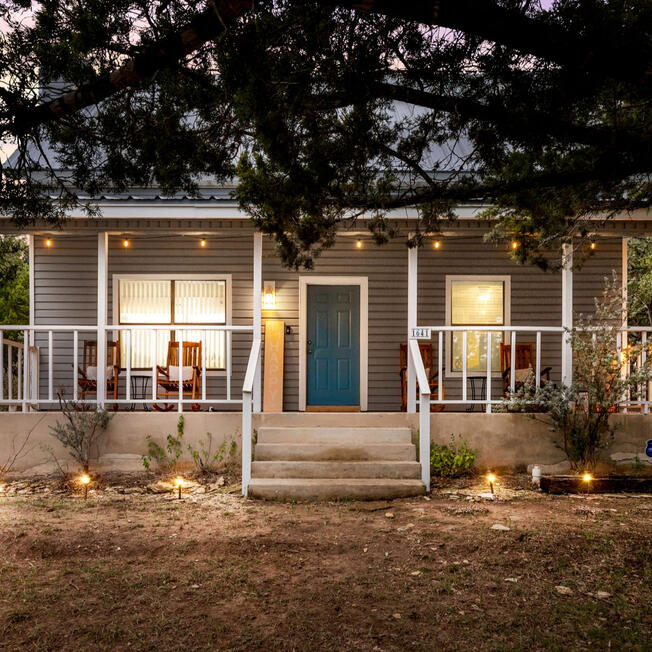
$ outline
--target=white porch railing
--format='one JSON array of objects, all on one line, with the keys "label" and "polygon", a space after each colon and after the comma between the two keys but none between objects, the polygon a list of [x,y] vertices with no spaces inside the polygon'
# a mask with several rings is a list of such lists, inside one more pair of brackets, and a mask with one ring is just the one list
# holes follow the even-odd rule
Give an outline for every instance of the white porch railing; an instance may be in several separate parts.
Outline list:
[{"label": "white porch railing", "polygon": [[[3,345],[0,351],[0,404],[12,409],[21,406],[24,412],[30,409],[54,409],[58,407],[57,391],[60,385],[70,390],[66,397],[79,400],[80,352],[84,337],[98,342],[98,359],[106,358],[106,338],[117,339],[124,333],[126,366],[121,370],[120,379],[124,378],[124,388],[116,398],[106,396],[105,377],[106,369],[99,364],[97,370],[97,394],[84,399],[86,403],[103,405],[132,406],[159,402],[172,405],[180,412],[188,404],[219,405],[242,404],[242,399],[232,397],[232,343],[234,333],[252,333],[253,326],[184,324],[180,325],[108,325],[104,327],[76,325],[2,326],[0,333]],[[152,338],[154,348],[151,369],[138,375],[151,377],[151,391],[149,395],[133,396],[131,379],[135,372],[131,365],[131,352],[132,334],[136,331],[159,332],[173,330],[193,331],[201,333],[198,339],[202,342],[201,396],[184,398],[182,359],[179,355],[179,393],[162,399],[157,397],[158,390],[156,337]],[[206,367],[206,342],[208,333],[225,331],[224,395],[207,396],[208,380],[211,374]],[[41,346],[24,348],[22,343],[7,340],[2,336],[10,331],[22,333],[24,341],[38,341]],[[39,380],[39,368],[42,359],[47,375],[47,381],[41,386]],[[55,342],[55,335],[66,338],[64,344]],[[13,391],[17,381],[19,376],[18,392]]]},{"label": "white porch railing", "polygon": [[243,386],[242,417],[242,495],[247,496],[249,483],[251,479],[252,449],[252,439],[253,435],[252,420],[252,415],[253,407],[255,402],[254,397],[256,382],[256,378],[260,371],[261,337],[255,337],[252,344],[244,381]]}]

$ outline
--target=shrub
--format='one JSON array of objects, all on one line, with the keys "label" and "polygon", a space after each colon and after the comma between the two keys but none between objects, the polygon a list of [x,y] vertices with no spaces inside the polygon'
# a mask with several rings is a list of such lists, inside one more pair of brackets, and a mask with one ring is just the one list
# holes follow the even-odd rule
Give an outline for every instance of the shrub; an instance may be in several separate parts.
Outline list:
[{"label": "shrub", "polygon": [[[165,448],[161,447],[149,434],[147,438],[148,454],[142,458],[145,469],[150,470],[153,462],[159,471],[172,472],[176,471],[184,451],[184,416],[179,416],[176,436],[168,433]],[[195,449],[190,443],[186,447],[198,471],[204,474],[215,473],[234,456],[237,448],[236,442],[231,438],[223,441],[213,453],[213,435],[207,431],[205,440],[199,440],[199,446]]]},{"label": "shrub", "polygon": [[450,443],[446,445],[433,445],[431,448],[431,474],[435,476],[450,478],[459,476],[468,472],[473,468],[477,454],[466,443],[461,436],[456,439],[454,435],[451,435]]},{"label": "shrub", "polygon": [[174,471],[177,467],[183,453],[183,447],[182,442],[184,434],[184,417],[180,416],[177,423],[177,432],[176,436],[168,433],[165,448],[161,447],[150,435],[146,436],[148,451],[148,455],[142,457],[142,463],[146,470],[151,470],[152,461],[156,463],[158,471]]},{"label": "shrub", "polygon": [[[100,440],[112,417],[105,409],[97,409],[91,405],[74,401],[66,401],[59,392],[59,403],[62,413],[65,418],[64,422],[57,421],[50,429],[57,440],[63,444],[70,454],[79,464],[85,473],[89,472],[90,462],[94,455],[99,457],[99,446]],[[56,460],[51,448],[45,447],[51,456]]]},{"label": "shrub", "polygon": [[[555,444],[564,451],[573,471],[594,470],[599,460],[601,451],[608,446],[614,437],[615,427],[608,419],[625,396],[638,397],[650,377],[649,350],[647,363],[636,365],[630,364],[640,358],[641,346],[635,344],[620,352],[617,345],[617,328],[622,322],[622,294],[617,279],[607,281],[602,297],[595,300],[595,312],[589,316],[577,315],[574,328],[567,332],[573,352],[573,381],[570,386],[548,383],[537,389],[533,376],[504,400],[503,407],[508,411],[529,413],[530,417],[547,423],[561,437]],[[623,366],[631,366],[625,378],[621,372]]]},{"label": "shrub", "polygon": [[213,440],[212,433],[206,432],[206,444],[203,440],[199,440],[199,448],[195,449],[189,444],[188,449],[198,471],[204,474],[208,474],[217,472],[234,457],[237,447],[236,442],[231,438],[224,440],[218,447],[215,453],[212,452]]}]

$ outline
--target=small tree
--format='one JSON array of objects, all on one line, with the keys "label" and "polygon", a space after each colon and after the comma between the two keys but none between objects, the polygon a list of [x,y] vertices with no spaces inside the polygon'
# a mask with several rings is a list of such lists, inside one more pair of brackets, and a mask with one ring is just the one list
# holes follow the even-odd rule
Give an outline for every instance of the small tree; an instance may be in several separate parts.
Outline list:
[{"label": "small tree", "polygon": [[595,311],[589,315],[576,315],[574,328],[566,332],[573,351],[573,381],[570,386],[548,383],[537,389],[533,375],[505,400],[504,408],[513,412],[529,412],[532,418],[546,421],[561,437],[561,441],[556,444],[565,452],[573,470],[593,470],[598,462],[600,453],[613,439],[615,426],[608,418],[627,397],[637,398],[650,377],[650,363],[640,363],[641,344],[619,348],[619,330],[623,315],[623,296],[617,280],[613,278],[606,282],[602,296],[595,299]]},{"label": "small tree", "polygon": [[55,425],[50,427],[53,435],[61,442],[71,455],[80,465],[85,474],[89,472],[90,462],[94,454],[99,455],[98,443],[100,438],[106,429],[112,417],[105,409],[97,409],[87,404],[65,400],[60,392],[58,395],[60,408],[65,419],[63,423],[57,421]]}]

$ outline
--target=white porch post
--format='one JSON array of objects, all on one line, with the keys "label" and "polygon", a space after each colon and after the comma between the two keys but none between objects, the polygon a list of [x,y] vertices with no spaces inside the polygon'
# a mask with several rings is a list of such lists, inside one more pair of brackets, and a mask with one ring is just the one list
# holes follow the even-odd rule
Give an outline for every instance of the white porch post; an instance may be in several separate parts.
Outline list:
[{"label": "white porch post", "polygon": [[[572,244],[562,244],[562,326],[566,329],[571,329],[573,325],[573,248]],[[561,368],[562,382],[567,386],[571,384],[573,375],[572,356],[572,350],[568,335],[565,331],[562,335]]]},{"label": "white porch post", "polygon": [[96,396],[98,408],[104,407],[106,388],[106,362],[107,358],[106,345],[107,305],[108,268],[107,264],[108,252],[108,232],[98,232],[97,281],[97,392]]},{"label": "white porch post", "polygon": [[[261,338],[262,326],[262,234],[257,231],[254,234],[253,249],[253,338]],[[253,411],[258,414],[261,410],[261,365],[259,356],[254,382],[253,393]]]},{"label": "white porch post", "polygon": [[407,359],[407,413],[416,413],[416,374],[415,369],[409,349],[410,336],[413,328],[417,326],[417,319],[418,267],[418,251],[417,247],[408,248],[408,298],[407,333],[408,352]]},{"label": "white porch post", "polygon": [[[628,346],[628,252],[628,238],[623,236],[621,244],[621,282],[622,304],[621,339],[621,350],[625,351]],[[625,381],[629,372],[629,361],[621,365],[621,378]],[[627,392],[623,398],[626,401],[630,400],[630,392]],[[628,413],[628,403],[626,402],[623,408],[624,413]]]}]

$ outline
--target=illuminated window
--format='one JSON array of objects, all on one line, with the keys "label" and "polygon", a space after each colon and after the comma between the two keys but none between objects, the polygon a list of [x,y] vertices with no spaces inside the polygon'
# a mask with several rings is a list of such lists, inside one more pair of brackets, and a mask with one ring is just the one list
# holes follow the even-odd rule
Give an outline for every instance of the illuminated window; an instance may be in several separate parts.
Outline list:
[{"label": "illuminated window", "polygon": [[[187,280],[171,279],[133,278],[118,278],[118,323],[127,325],[170,324],[170,330],[149,331],[134,329],[131,336],[131,366],[135,369],[151,368],[155,364],[166,365],[168,341],[201,341],[203,331],[178,328],[184,324],[209,325],[227,324],[227,280],[195,279]],[[226,369],[226,338],[224,332],[206,331],[205,340],[206,369]],[[120,331],[122,366],[126,366],[126,331]]]},{"label": "illuminated window", "polygon": [[[500,326],[509,325],[509,277],[501,277],[463,276],[457,277],[447,276],[447,325],[458,326]],[[467,373],[486,373],[487,365],[487,332],[480,329],[467,331]],[[449,341],[450,371],[461,372],[463,367],[463,332],[453,332]],[[503,340],[503,332],[492,331],[492,371],[500,372],[500,344]]]}]

